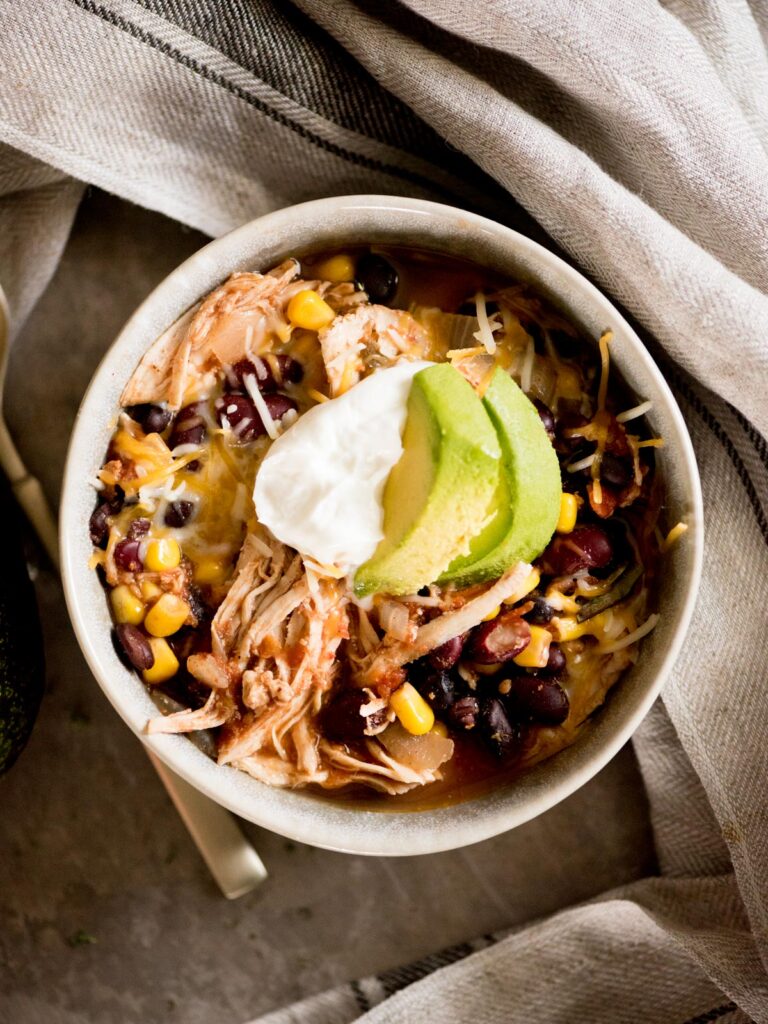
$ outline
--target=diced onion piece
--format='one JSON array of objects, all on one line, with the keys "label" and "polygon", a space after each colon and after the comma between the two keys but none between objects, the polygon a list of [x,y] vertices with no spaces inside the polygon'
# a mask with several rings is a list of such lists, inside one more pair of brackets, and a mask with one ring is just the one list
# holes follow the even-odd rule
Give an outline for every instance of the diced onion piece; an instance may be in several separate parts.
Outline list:
[{"label": "diced onion piece", "polygon": [[648,400],[636,406],[616,415],[616,421],[620,423],[625,423],[642,416],[649,412],[653,406],[652,402]]},{"label": "diced onion piece", "polygon": [[269,437],[273,440],[277,439],[279,435],[279,430],[277,425],[270,413],[267,405],[257,385],[256,379],[253,374],[246,374],[243,378],[244,385],[257,410]]},{"label": "diced onion piece", "polygon": [[659,620],[660,616],[654,613],[640,626],[628,635],[605,646],[598,646],[597,651],[604,654],[614,653],[634,644],[651,632],[655,627]]},{"label": "diced onion piece", "polygon": [[454,745],[452,741],[434,730],[417,736],[407,732],[400,723],[394,723],[378,736],[379,741],[396,760],[417,771],[434,770],[452,757]]},{"label": "diced onion piece", "polygon": [[379,623],[384,632],[398,640],[404,640],[408,638],[409,615],[407,607],[399,602],[388,600],[382,603],[379,609]]},{"label": "diced onion piece", "polygon": [[490,355],[494,354],[496,350],[496,343],[489,322],[486,309],[485,297],[482,292],[477,292],[474,298],[476,309],[476,313],[479,329],[473,336],[484,346],[486,352]]}]

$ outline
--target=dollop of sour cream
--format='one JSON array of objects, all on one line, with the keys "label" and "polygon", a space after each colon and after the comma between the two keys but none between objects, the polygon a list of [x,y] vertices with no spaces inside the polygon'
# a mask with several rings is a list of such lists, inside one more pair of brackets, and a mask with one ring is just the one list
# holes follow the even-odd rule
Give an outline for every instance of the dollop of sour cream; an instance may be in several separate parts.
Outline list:
[{"label": "dollop of sour cream", "polygon": [[342,396],[311,408],[273,443],[256,476],[253,496],[258,519],[281,541],[318,562],[352,570],[370,558],[383,536],[383,491],[388,474],[402,454],[402,436],[407,413],[407,401],[413,376],[431,363],[416,360],[383,369],[362,380]]}]

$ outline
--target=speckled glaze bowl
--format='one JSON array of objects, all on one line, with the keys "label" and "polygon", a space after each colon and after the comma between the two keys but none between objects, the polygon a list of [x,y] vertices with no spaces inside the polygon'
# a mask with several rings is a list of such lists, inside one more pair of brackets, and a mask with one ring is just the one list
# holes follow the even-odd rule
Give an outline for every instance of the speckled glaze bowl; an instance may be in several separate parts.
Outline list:
[{"label": "speckled glaze bowl", "polygon": [[[475,843],[526,822],[568,796],[598,772],[632,735],[658,694],[682,644],[697,594],[703,545],[701,492],[693,451],[681,414],[660,372],[634,332],[607,299],[580,274],[538,244],[491,221],[454,208],[406,198],[353,195],[310,202],[264,216],[205,246],[166,278],[135,312],[103,359],[84,398],[74,428],[66,465],[60,528],[63,577],[68,608],[79,642],[96,679],[123,719],[153,752],[196,788],[239,815],[286,837],[332,850],[379,855],[409,855],[431,853]],[[666,482],[669,522],[686,521],[690,530],[669,552],[659,597],[661,618],[654,632],[643,642],[639,661],[612,691],[606,704],[571,747],[512,782],[473,800],[432,810],[384,812],[332,802],[305,792],[271,788],[229,766],[218,766],[184,736],[145,734],[146,721],[158,712],[138,677],[121,665],[112,646],[109,608],[96,573],[87,567],[91,551],[87,525],[95,498],[90,482],[100,467],[112,430],[122,387],[151,342],[180,314],[234,271],[269,269],[291,253],[325,249],[343,244],[397,243],[463,256],[511,277],[532,283],[593,339],[609,327],[615,332],[611,354],[635,394],[654,403],[648,418],[655,433],[666,438],[657,460]]]}]

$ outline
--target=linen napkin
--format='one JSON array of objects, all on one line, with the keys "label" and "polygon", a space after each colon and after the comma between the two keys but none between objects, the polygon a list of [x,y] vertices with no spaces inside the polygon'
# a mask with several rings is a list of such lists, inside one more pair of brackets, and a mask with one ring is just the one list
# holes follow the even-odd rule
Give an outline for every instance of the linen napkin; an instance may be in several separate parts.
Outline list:
[{"label": "linen napkin", "polygon": [[768,404],[764,398],[768,367],[768,8],[747,0],[516,0],[413,0],[409,2],[190,0],[0,0],[0,278],[20,322],[56,265],[83,183],[92,183],[215,235],[271,208],[321,195],[377,191],[435,198],[488,213],[563,251],[633,316],[647,335],[678,396],[699,460],[705,501],[706,557],[700,598],[687,642],[662,696],[634,740],[648,792],[661,874],[527,927],[437,953],[422,963],[357,982],[261,1019],[261,1024],[422,1021],[635,1022],[768,1021],[768,759],[764,750],[768,721],[765,639],[768,596]]}]

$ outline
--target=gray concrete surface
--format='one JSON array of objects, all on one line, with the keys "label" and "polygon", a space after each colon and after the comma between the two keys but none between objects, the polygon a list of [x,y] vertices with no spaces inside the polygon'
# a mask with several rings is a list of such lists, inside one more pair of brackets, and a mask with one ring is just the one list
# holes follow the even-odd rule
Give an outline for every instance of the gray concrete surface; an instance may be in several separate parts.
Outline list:
[{"label": "gray concrete surface", "polygon": [[[47,646],[48,689],[30,746],[0,787],[0,1024],[127,1024],[240,1022],[341,981],[385,969],[479,934],[533,919],[654,870],[654,858],[643,791],[632,751],[626,748],[597,778],[561,805],[522,828],[469,849],[429,857],[387,861],[332,854],[296,844],[244,824],[272,874],[262,889],[231,904],[220,897],[137,741],[117,717],[90,676],[70,628],[57,578],[42,566],[36,581]],[[22,453],[56,503],[68,435],[83,390],[99,358],[133,308],[162,277],[206,239],[160,217],[97,193],[86,197],[58,275],[29,322],[13,354],[7,402],[8,417]]]}]

